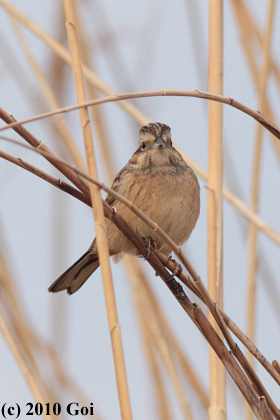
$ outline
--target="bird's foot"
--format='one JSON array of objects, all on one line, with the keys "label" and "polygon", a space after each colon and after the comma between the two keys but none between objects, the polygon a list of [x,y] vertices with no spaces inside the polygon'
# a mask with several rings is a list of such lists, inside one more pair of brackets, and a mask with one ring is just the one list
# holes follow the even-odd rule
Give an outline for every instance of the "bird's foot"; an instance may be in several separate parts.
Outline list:
[{"label": "bird's foot", "polygon": [[174,259],[172,259],[171,255],[167,258],[174,264],[175,268],[173,272],[173,273],[170,278],[165,281],[168,282],[175,278],[176,276],[180,276],[183,270],[181,265]]},{"label": "bird's foot", "polygon": [[147,249],[147,253],[143,255],[138,250],[137,252],[137,256],[140,258],[144,258],[144,260],[147,260],[149,258],[151,251],[155,251],[155,250],[157,247],[157,243],[149,236],[150,237],[146,237],[142,238],[145,240],[144,246],[147,246],[146,251]]}]

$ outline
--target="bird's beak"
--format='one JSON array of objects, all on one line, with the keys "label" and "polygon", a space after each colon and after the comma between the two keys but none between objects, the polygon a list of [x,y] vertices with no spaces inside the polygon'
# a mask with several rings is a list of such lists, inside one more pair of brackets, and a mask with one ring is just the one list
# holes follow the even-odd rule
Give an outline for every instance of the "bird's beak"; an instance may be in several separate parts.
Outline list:
[{"label": "bird's beak", "polygon": [[158,139],[157,137],[153,144],[153,149],[159,149],[166,148],[166,145],[162,139],[163,138],[158,137]]}]

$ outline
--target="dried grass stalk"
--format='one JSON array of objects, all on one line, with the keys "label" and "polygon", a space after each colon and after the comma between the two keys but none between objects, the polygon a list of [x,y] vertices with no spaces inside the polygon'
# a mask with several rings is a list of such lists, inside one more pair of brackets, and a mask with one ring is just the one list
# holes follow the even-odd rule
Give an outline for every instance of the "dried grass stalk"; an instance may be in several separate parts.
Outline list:
[{"label": "dried grass stalk", "polygon": [[[249,224],[249,243],[248,266],[247,293],[247,335],[253,342],[255,339],[255,328],[256,306],[256,286],[257,264],[257,230],[255,224]],[[259,99],[258,108],[264,112],[265,112],[266,99],[266,92],[267,80],[269,72],[270,62],[270,49],[272,34],[275,0],[270,0],[268,8],[268,12],[266,28],[264,39],[263,61],[259,75]],[[262,135],[263,133],[262,126],[258,124],[256,128],[256,136],[253,166],[251,200],[251,208],[254,213],[258,213],[259,191],[259,176],[261,168],[262,140]],[[254,418],[252,412],[246,404],[246,419],[251,420]],[[250,352],[248,354],[249,361],[251,365],[253,365],[254,359]]]},{"label": "dried grass stalk", "polygon": [[[222,309],[223,305],[223,224],[222,197],[223,169],[222,133],[223,127],[222,104],[210,101],[208,109],[208,178],[207,201],[207,232],[208,244],[207,255],[208,289],[211,297]],[[208,70],[208,89],[210,93],[222,95],[223,91],[223,0],[209,0],[209,47]],[[225,370],[212,347],[209,351],[210,383],[210,393],[209,420],[224,420],[226,416]],[[217,331],[217,325],[210,313],[209,320]]]},{"label": "dried grass stalk", "polygon": [[[123,420],[131,420],[132,416],[128,388],[121,337],[120,326],[118,320],[109,257],[108,243],[106,235],[105,222],[101,196],[99,188],[91,182],[90,187],[90,192],[93,206],[93,210],[95,221],[96,238],[103,282],[107,312],[111,337],[114,360],[119,397],[122,416]],[[72,0],[63,0],[66,22],[66,27],[70,49],[78,102],[82,103],[86,101],[83,78],[83,74],[77,38],[73,9]],[[80,116],[83,132],[85,149],[89,174],[96,179],[98,179],[90,122],[87,108],[80,108]]]}]

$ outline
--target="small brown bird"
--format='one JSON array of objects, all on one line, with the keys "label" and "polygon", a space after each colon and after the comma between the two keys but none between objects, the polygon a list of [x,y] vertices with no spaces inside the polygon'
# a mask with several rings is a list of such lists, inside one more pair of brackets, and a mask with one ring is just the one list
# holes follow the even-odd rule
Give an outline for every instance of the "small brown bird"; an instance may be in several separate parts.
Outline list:
[{"label": "small brown bird", "polygon": [[[200,187],[196,176],[192,169],[185,162],[180,154],[172,145],[170,129],[167,125],[159,123],[150,123],[140,129],[138,148],[127,164],[116,176],[111,188],[132,202],[164,230],[177,245],[183,244],[189,237],[196,224],[200,210]],[[49,288],[49,292],[57,292],[67,289],[68,295],[76,292],[99,266],[98,251],[95,239],[87,252],[54,282]],[[156,242],[158,249],[167,256],[171,251],[169,247],[156,232],[151,229],[126,206],[108,194],[106,200],[126,221],[141,237],[150,237]],[[120,259],[124,253],[136,255],[138,251],[110,220],[106,219],[107,236],[110,255],[114,255],[116,259]]]}]

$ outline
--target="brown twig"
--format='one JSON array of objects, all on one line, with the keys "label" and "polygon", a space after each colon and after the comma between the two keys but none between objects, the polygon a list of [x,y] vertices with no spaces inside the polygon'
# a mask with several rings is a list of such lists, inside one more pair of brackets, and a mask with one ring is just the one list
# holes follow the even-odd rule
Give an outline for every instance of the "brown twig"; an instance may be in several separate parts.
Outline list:
[{"label": "brown twig", "polygon": [[[57,169],[62,173],[80,190],[86,195],[89,196],[89,190],[88,186],[86,182],[83,178],[79,178],[73,171],[64,165],[59,163],[56,158],[56,156],[43,142],[39,140],[31,133],[24,127],[19,124],[14,129],[17,133],[35,149],[42,151],[46,153],[45,158]],[[8,125],[16,120],[4,110],[0,106],[0,118],[4,120]]]},{"label": "brown twig", "polygon": [[[274,365],[269,363],[268,361],[257,348],[249,339],[230,318],[223,310],[219,308],[219,311],[228,327],[234,334],[242,343],[256,358],[263,366],[277,383],[280,387],[280,370],[278,372]],[[195,283],[187,276],[182,272],[178,277],[189,289],[205,303],[204,298],[197,286],[201,282]],[[168,258],[158,251],[156,251],[156,255],[161,261],[172,273],[175,269],[175,265]]]},{"label": "brown twig", "polygon": [[205,99],[222,103],[229,105],[245,113],[255,119],[276,137],[280,140],[280,129],[259,112],[254,110],[238,101],[230,97],[227,97],[197,90],[190,91],[174,90],[163,90],[152,91],[148,91],[133,93],[116,94],[113,96],[87,101],[74,105],[61,108],[58,110],[52,111],[9,124],[6,126],[0,128],[0,132],[9,128],[13,128],[26,123],[39,120],[48,117],[59,114],[68,112],[90,106],[111,102],[121,101],[129,99],[138,98],[164,96],[168,96],[189,97]]},{"label": "brown twig", "polygon": [[24,169],[46,181],[57,188],[69,194],[91,207],[91,203],[87,196],[86,196],[79,190],[73,187],[61,179],[58,179],[50,175],[36,167],[26,162],[20,158],[16,158],[0,150],[0,157]]}]

